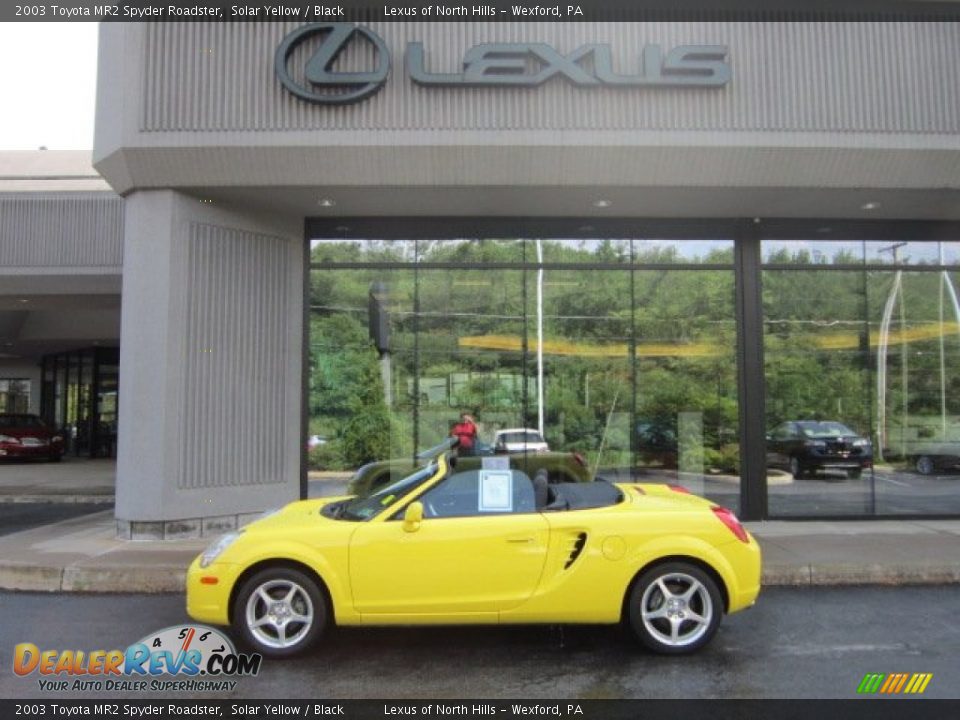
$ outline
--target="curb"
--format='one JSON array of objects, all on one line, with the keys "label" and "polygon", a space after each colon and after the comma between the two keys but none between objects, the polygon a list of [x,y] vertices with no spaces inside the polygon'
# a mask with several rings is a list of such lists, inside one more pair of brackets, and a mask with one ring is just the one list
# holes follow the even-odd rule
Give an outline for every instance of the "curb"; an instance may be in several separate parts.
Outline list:
[{"label": "curb", "polygon": [[836,564],[826,565],[811,564],[798,566],[768,566],[763,569],[761,583],[763,587],[840,587],[960,584],[960,567],[952,565],[926,565],[917,566]]},{"label": "curb", "polygon": [[0,503],[10,504],[115,504],[115,495],[54,494],[40,494],[38,495],[8,495],[0,496]]},{"label": "curb", "polygon": [[119,593],[152,594],[185,591],[186,567],[174,566],[161,566],[149,568],[128,566],[109,568],[94,568],[78,566],[59,567],[47,566],[30,566],[7,563],[0,566],[0,591],[63,593]]}]

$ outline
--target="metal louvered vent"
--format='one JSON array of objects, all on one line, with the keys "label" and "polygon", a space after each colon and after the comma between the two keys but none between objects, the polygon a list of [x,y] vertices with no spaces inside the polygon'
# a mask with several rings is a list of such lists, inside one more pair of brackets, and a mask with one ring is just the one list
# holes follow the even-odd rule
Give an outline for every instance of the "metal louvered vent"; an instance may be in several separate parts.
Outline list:
[{"label": "metal louvered vent", "polygon": [[581,532],[577,536],[574,542],[568,559],[564,566],[564,569],[568,569],[576,560],[581,554],[586,542],[587,537],[586,533]]}]

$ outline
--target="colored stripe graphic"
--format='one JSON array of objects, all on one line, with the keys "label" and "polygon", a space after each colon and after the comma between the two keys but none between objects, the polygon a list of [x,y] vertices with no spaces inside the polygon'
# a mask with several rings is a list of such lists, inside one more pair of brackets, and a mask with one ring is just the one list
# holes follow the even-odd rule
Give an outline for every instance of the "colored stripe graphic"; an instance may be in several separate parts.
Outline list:
[{"label": "colored stripe graphic", "polygon": [[918,681],[912,692],[916,694],[923,693],[932,679],[933,675],[932,673],[923,673],[921,674],[917,674]]},{"label": "colored stripe graphic", "polygon": [[885,674],[869,673],[864,676],[864,677],[857,690],[858,693],[865,694],[874,694],[879,688],[881,683],[885,677]]},{"label": "colored stripe graphic", "polygon": [[873,694],[877,693],[889,695],[896,694],[923,694],[933,677],[933,673],[895,673],[891,674],[867,673],[863,678],[857,689],[857,694]]}]

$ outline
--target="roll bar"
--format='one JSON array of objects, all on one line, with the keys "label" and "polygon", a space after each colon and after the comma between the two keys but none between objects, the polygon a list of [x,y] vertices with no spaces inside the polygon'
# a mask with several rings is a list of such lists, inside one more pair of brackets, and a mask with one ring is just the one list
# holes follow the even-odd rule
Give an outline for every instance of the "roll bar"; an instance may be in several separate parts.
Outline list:
[{"label": "roll bar", "polygon": [[416,459],[421,461],[435,458],[455,448],[459,445],[459,438],[452,437],[447,439],[435,446],[421,452],[416,455]]}]

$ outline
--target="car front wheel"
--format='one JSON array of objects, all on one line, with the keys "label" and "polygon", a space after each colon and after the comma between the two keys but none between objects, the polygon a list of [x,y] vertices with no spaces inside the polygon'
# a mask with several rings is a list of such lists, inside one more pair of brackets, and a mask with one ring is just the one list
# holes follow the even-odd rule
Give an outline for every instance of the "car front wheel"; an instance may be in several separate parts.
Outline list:
[{"label": "car front wheel", "polygon": [[246,643],[265,656],[279,658],[292,656],[303,652],[316,642],[324,630],[327,620],[327,608],[324,596],[314,580],[302,571],[291,568],[278,567],[260,570],[245,582],[237,595],[233,610],[233,623],[236,630]]},{"label": "car front wheel", "polygon": [[714,635],[722,618],[723,606],[719,590],[714,580],[697,566],[681,562],[672,562],[657,566],[644,573],[633,586],[628,601],[629,621],[636,636],[648,648],[658,653],[676,655],[690,653],[704,646]]},{"label": "car front wheel", "polygon": [[789,468],[790,474],[794,476],[794,478],[798,479],[806,475],[806,470],[797,457],[791,457],[789,463]]},{"label": "car front wheel", "polygon": [[915,462],[915,467],[918,473],[922,475],[930,475],[935,472],[936,466],[932,457],[928,456],[919,456]]}]

